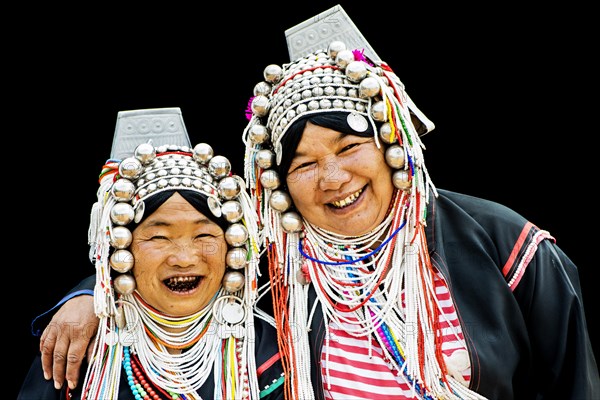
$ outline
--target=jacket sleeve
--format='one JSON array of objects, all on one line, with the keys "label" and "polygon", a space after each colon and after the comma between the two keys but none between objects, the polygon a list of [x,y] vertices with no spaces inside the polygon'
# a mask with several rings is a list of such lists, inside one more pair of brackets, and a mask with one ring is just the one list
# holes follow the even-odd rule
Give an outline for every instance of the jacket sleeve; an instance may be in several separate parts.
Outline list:
[{"label": "jacket sleeve", "polygon": [[600,378],[588,331],[578,272],[576,266],[552,240],[542,240],[518,283],[514,288],[514,294],[521,308],[530,336],[532,356],[532,373],[536,380],[537,394],[538,399],[554,398],[559,399],[600,399]]},{"label": "jacket sleeve", "polygon": [[96,275],[92,275],[83,279],[83,280],[66,294],[57,304],[47,311],[34,318],[31,324],[32,335],[36,336],[40,336],[44,328],[46,327],[53,315],[55,310],[58,310],[65,302],[74,297],[82,295],[92,295],[93,297]]}]

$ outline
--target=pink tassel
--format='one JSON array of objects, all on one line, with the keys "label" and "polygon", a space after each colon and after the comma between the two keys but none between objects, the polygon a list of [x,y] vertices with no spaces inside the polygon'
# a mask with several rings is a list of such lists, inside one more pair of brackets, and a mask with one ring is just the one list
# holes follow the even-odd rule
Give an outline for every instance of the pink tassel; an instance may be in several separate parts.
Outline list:
[{"label": "pink tassel", "polygon": [[373,63],[368,60],[364,55],[364,49],[354,49],[356,50],[352,50],[352,52],[356,61],[362,61],[372,66],[373,66]]},{"label": "pink tassel", "polygon": [[251,120],[251,119],[253,115],[252,109],[251,107],[253,99],[257,96],[252,96],[249,100],[247,106],[245,110],[245,115],[247,119],[247,120]]}]

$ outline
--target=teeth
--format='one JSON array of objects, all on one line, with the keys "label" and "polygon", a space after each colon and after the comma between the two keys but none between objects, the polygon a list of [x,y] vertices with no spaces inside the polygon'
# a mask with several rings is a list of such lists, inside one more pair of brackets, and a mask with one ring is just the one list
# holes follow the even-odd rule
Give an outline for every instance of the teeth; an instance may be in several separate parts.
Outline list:
[{"label": "teeth", "polygon": [[200,279],[199,277],[175,277],[164,280],[166,286],[170,289],[174,291],[184,291],[192,289],[197,286]]},{"label": "teeth", "polygon": [[361,189],[344,199],[339,201],[335,201],[331,203],[334,207],[338,208],[342,208],[351,204],[355,202],[358,197],[359,197],[363,190],[364,189]]}]

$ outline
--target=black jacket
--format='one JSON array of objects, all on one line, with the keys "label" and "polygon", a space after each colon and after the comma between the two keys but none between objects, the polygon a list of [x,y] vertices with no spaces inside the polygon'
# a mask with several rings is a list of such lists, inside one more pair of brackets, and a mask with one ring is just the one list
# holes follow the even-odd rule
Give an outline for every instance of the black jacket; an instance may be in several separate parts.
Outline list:
[{"label": "black jacket", "polygon": [[[432,200],[429,206],[426,231],[431,260],[444,276],[453,299],[469,351],[471,364],[471,389],[489,398],[498,400],[555,399],[600,400],[600,378],[587,330],[580,284],[576,267],[551,238],[545,238],[535,246],[539,229],[515,212],[497,203],[445,190],[439,190],[439,197]],[[321,310],[318,305],[312,321],[310,336],[313,386],[318,389],[323,387],[320,371],[321,350],[325,333]],[[520,263],[532,256],[521,277],[519,268]],[[311,308],[316,295],[311,287],[309,303]],[[323,390],[315,390],[316,399],[323,399]],[[508,282],[520,276],[512,290]]]}]

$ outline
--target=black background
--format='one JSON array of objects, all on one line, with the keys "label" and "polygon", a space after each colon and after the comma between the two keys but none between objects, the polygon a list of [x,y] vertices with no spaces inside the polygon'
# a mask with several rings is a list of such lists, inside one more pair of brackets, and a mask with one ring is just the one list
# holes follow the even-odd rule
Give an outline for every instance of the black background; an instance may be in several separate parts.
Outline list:
[{"label": "black background", "polygon": [[[436,124],[436,129],[425,137],[425,160],[435,186],[494,200],[511,207],[554,236],[558,244],[579,267],[589,324],[598,323],[593,305],[596,278],[595,195],[589,194],[597,180],[597,92],[592,85],[592,56],[598,52],[586,20],[592,11],[573,5],[568,9],[544,7],[526,11],[508,3],[486,3],[485,9],[421,2],[414,4],[344,1],[248,3],[238,6],[223,2],[206,9],[192,10],[173,5],[110,10],[36,9],[36,18],[27,17],[11,37],[4,78],[9,127],[4,135],[9,144],[4,187],[7,262],[4,275],[12,297],[6,305],[9,312],[8,346],[12,353],[15,394],[37,348],[38,339],[31,337],[29,323],[37,315],[51,307],[71,286],[94,271],[87,258],[87,234],[89,211],[95,199],[98,173],[110,150],[118,110],[180,106],[193,144],[206,140],[214,146],[216,153],[228,155],[236,170],[241,172],[243,157],[241,133],[245,125],[244,108],[266,64],[288,62],[284,30],[340,3],[378,54],[396,71],[417,106]],[[589,326],[595,344],[599,328]]]}]

